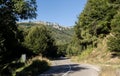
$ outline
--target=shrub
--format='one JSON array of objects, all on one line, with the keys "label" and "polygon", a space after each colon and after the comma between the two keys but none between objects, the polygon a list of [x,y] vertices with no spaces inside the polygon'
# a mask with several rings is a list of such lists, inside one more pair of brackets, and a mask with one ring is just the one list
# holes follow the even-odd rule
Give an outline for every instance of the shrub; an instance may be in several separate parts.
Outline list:
[{"label": "shrub", "polygon": [[108,44],[108,48],[110,51],[119,52],[120,52],[120,36],[118,37],[110,37],[107,44]]},{"label": "shrub", "polygon": [[32,28],[30,29],[28,34],[25,39],[25,42],[24,42],[26,46],[30,49],[36,54],[42,54],[44,56],[51,56],[49,57],[57,55],[56,54],[56,47],[54,43],[54,39],[52,37],[50,32],[45,26],[41,25],[39,26],[30,27]]},{"label": "shrub", "polygon": [[1,68],[0,72],[0,76],[13,76],[13,74],[14,74],[16,69],[24,66],[24,63],[20,63],[19,61],[18,63],[14,62],[16,63],[11,63],[5,66],[3,67],[5,68]]},{"label": "shrub", "polygon": [[34,60],[32,63],[32,64],[25,68],[20,72],[15,75],[18,76],[38,76],[36,75],[40,74],[48,69],[49,67],[48,63],[44,60]]}]

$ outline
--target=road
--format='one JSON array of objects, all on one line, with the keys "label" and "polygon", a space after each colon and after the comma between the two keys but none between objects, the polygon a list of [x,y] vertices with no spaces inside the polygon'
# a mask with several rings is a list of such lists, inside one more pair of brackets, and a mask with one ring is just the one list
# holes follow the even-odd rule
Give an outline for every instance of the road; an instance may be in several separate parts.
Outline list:
[{"label": "road", "polygon": [[66,58],[62,58],[55,60],[51,61],[52,64],[50,69],[42,74],[38,75],[41,76],[99,76],[100,69],[99,68],[99,67],[88,64],[78,64],[70,61],[70,59]]}]

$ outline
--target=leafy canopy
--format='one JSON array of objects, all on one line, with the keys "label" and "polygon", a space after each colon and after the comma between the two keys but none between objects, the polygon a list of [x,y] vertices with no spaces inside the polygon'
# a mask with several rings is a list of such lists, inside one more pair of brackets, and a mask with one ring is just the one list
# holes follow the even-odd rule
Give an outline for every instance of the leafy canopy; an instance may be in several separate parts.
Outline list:
[{"label": "leafy canopy", "polygon": [[38,25],[40,26],[35,26],[31,27],[28,34],[25,39],[25,45],[32,50],[33,50],[34,53],[38,54],[42,54],[44,56],[55,56],[56,54],[56,50],[58,50],[54,48],[56,48],[54,43],[54,39],[53,39],[51,34],[49,30],[44,26],[42,25]]},{"label": "leafy canopy", "polygon": [[[0,0],[0,58],[8,58],[8,60],[10,60],[13,58],[10,58],[16,55],[17,57],[17,54],[20,49],[17,49],[21,47],[21,42],[19,41],[21,41],[19,37],[20,32],[17,27],[16,21],[20,20],[21,19],[31,19],[36,17],[36,0]],[[8,56],[10,57],[7,57]],[[2,59],[1,60],[2,62]]]},{"label": "leafy canopy", "polygon": [[108,44],[108,48],[113,51],[120,51],[120,46],[117,45],[120,45],[120,37],[119,39],[120,33],[120,20],[119,22],[120,18],[120,0],[88,0],[84,9],[82,13],[78,16],[78,20],[75,25],[74,30],[75,30],[75,34],[72,43],[74,44],[70,44],[69,51],[71,50],[71,51],[75,53],[75,52],[74,48],[72,51],[71,49],[75,47],[73,46],[78,43],[78,47],[77,45],[76,49],[80,47],[79,52],[85,50],[89,48],[93,48],[98,46],[97,45],[99,41],[99,39],[106,37],[106,36],[111,34],[113,36],[107,40],[109,41]]}]

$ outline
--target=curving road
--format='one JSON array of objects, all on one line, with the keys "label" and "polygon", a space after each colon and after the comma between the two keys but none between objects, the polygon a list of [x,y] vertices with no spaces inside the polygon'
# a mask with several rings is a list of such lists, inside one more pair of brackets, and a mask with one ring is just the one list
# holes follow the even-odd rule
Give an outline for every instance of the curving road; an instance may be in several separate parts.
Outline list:
[{"label": "curving road", "polygon": [[70,59],[65,58],[61,58],[56,60],[51,61],[52,65],[50,69],[42,74],[38,75],[41,76],[99,76],[100,69],[99,68],[99,67],[87,64],[78,64],[70,61]]}]

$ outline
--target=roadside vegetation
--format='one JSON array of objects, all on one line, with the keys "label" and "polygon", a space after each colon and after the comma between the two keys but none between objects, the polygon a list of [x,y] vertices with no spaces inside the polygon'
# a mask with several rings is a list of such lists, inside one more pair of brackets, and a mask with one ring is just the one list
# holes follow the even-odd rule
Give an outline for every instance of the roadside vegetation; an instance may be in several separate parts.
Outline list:
[{"label": "roadside vegetation", "polygon": [[[67,51],[69,56],[71,56],[75,61],[83,63],[89,63],[98,65],[102,67],[102,69],[101,76],[112,76],[116,75],[116,70],[120,69],[119,68],[120,60],[120,10],[120,1],[116,0],[99,0],[101,1],[95,0],[88,0],[84,9],[82,13],[78,16],[78,20],[75,25],[74,28],[75,33],[73,38],[71,44],[67,45],[70,46],[68,51]],[[106,65],[110,65],[110,67],[106,67]],[[118,66],[116,67],[114,69],[114,66]],[[78,52],[78,53],[75,52],[79,51]]]},{"label": "roadside vegetation", "polygon": [[[49,58],[56,57],[57,52],[56,47],[54,44],[54,37],[53,39],[49,31],[50,30],[45,29],[47,28],[43,26],[39,27],[37,26],[29,29],[21,30],[18,26],[17,22],[20,20],[24,20],[36,18],[36,0],[3,0],[1,1],[0,2],[0,76],[35,76],[43,72],[48,69],[49,69],[50,64],[48,60],[46,59],[41,58],[43,57],[47,57]],[[38,56],[43,56],[40,58],[38,58]],[[24,57],[22,57],[22,56],[24,53]],[[21,56],[22,58],[22,60],[21,61]],[[37,60],[36,58],[37,55]]]},{"label": "roadside vegetation", "polygon": [[120,76],[120,66],[116,65],[117,66],[113,65],[107,66],[103,65],[105,66],[101,66],[102,68],[100,75],[101,76]]},{"label": "roadside vegetation", "polygon": [[[48,40],[46,41],[49,41],[49,42],[45,42],[49,44],[47,44],[47,46],[51,46],[51,48],[53,50],[50,50],[55,52],[53,53],[57,53],[57,56],[64,56],[68,55],[66,54],[67,50],[66,52],[68,45],[69,44],[70,44],[74,31],[72,27],[71,28],[67,27],[63,27],[59,25],[50,25],[39,23],[29,22],[25,22],[27,23],[18,23],[19,26],[18,27],[23,33],[24,37],[25,35],[25,40],[24,45],[25,43],[27,47],[28,45],[28,40],[30,44],[30,40],[32,43],[32,39],[34,43],[34,41],[38,42],[38,41],[42,43],[38,43],[38,44],[43,46],[44,48],[43,43],[44,43],[46,43],[44,42],[43,42],[42,38],[44,39],[44,37],[43,35],[45,32],[42,32],[42,29],[47,31],[46,32],[46,34],[47,34],[52,38]],[[39,36],[40,37],[34,37],[33,35],[37,34],[39,33]],[[54,43],[50,44],[50,41],[51,39],[51,43],[52,42]],[[55,26],[58,27],[60,28],[55,28]],[[33,44],[30,45],[33,47],[35,46],[32,46]],[[50,51],[49,49],[48,54]],[[38,32],[37,30],[39,30],[39,32]],[[40,39],[41,39],[41,41],[39,41]],[[28,39],[30,38],[31,40]],[[36,46],[35,48],[37,49]],[[54,56],[56,55],[51,55]],[[31,34],[31,38],[30,36]],[[46,56],[48,56],[47,54]],[[34,34],[33,33],[34,31]]]},{"label": "roadside vegetation", "polygon": [[33,58],[28,60],[23,67],[19,68],[16,69],[14,74],[12,75],[15,76],[27,76],[25,75],[30,76],[36,76],[42,73],[48,69],[49,69],[50,63],[50,61],[48,60],[49,59],[43,58],[40,56],[35,56],[37,57],[33,57]]},{"label": "roadside vegetation", "polygon": [[[73,28],[67,28],[59,26],[58,27],[60,28],[53,28],[53,25],[49,25],[49,26],[42,24],[38,24],[30,22],[28,23],[20,23],[19,25],[19,20],[25,20],[32,19],[36,18],[37,14],[36,13],[36,0],[4,0],[0,1],[0,76],[35,76],[45,71],[45,70],[49,69],[50,63],[48,59],[57,58],[55,57],[65,56],[66,54],[66,50],[67,46],[71,40],[71,39],[73,32]],[[24,56],[22,61],[21,63],[21,58],[23,54]],[[41,60],[37,57],[41,56]],[[43,57],[48,58],[46,59],[43,58]],[[38,58],[36,59],[35,59],[36,57]]]}]

